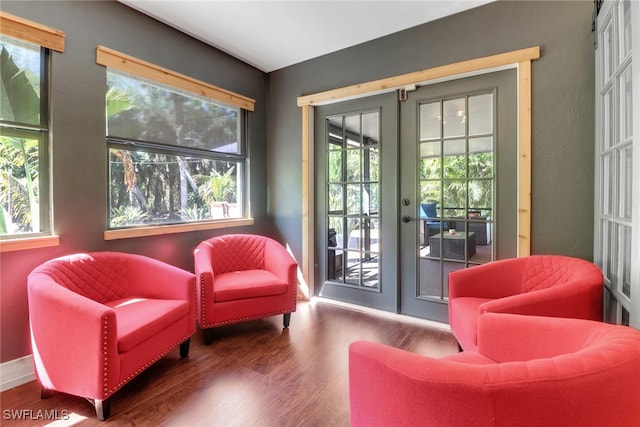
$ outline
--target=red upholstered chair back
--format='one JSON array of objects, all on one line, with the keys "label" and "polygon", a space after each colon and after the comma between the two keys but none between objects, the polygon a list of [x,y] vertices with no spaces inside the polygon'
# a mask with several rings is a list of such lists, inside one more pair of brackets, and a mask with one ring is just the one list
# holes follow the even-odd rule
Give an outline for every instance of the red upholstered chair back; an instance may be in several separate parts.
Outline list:
[{"label": "red upholstered chair back", "polygon": [[349,350],[350,417],[352,427],[388,426],[533,427],[547,426],[562,427],[640,426],[640,332],[628,327],[587,320],[502,313],[487,313],[480,316],[477,351],[465,351],[440,358],[432,358],[373,342],[359,341],[351,344]]},{"label": "red upholstered chair back", "polygon": [[107,302],[128,297],[128,264],[125,254],[106,252],[88,254],[76,254],[51,260],[36,268],[33,273],[45,274],[50,277],[58,284],[78,294],[103,304]]},{"label": "red upholstered chair back", "polygon": [[599,277],[600,273],[596,266],[589,262],[581,259],[571,257],[547,255],[548,256],[532,256],[526,258],[521,286],[522,286],[522,293],[549,288],[558,284],[575,284],[585,281],[589,283],[593,281],[593,277]]},{"label": "red upholstered chair back", "polygon": [[232,234],[213,238],[206,241],[211,247],[211,264],[214,274],[219,274],[236,271],[255,270],[259,270],[264,268],[264,254],[267,238],[259,235]]}]

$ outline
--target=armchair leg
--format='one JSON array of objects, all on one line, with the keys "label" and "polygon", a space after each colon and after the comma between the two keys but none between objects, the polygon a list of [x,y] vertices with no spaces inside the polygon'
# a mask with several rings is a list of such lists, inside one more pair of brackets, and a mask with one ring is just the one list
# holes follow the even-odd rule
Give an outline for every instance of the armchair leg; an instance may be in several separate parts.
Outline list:
[{"label": "armchair leg", "polygon": [[189,352],[190,344],[190,338],[180,344],[180,356],[183,358],[187,356]]},{"label": "armchair leg", "polygon": [[103,421],[107,419],[110,415],[111,398],[102,400],[100,399],[94,399],[94,404],[98,420]]},{"label": "armchair leg", "polygon": [[44,387],[41,387],[41,399],[46,399],[52,396],[52,391]]},{"label": "armchair leg", "polygon": [[205,345],[209,345],[213,342],[214,338],[214,333],[212,329],[204,329],[203,332],[204,339],[204,343]]},{"label": "armchair leg", "polygon": [[288,328],[290,323],[291,313],[285,313],[283,316],[283,324],[284,328]]}]

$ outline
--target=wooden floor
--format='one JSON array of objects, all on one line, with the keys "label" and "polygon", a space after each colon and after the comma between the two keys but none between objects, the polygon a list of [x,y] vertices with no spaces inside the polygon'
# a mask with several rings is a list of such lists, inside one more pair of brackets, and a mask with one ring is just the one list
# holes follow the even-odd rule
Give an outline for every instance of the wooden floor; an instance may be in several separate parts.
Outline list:
[{"label": "wooden floor", "polygon": [[[213,344],[204,347],[201,330],[192,337],[190,355],[180,360],[177,349],[145,371],[117,392],[113,397],[110,418],[104,422],[99,422],[90,403],[82,398],[58,393],[41,401],[38,383],[33,381],[0,394],[1,426],[92,426],[96,425],[139,426],[349,426],[348,375],[348,347],[351,342],[363,339],[384,343],[422,354],[436,357],[456,352],[457,344],[449,331],[418,322],[409,322],[348,309],[316,299],[311,302],[300,302],[297,311],[292,315],[290,329],[282,329],[282,316],[220,328]],[[67,420],[37,420],[56,415]],[[22,414],[23,420],[16,420],[16,413]]]}]

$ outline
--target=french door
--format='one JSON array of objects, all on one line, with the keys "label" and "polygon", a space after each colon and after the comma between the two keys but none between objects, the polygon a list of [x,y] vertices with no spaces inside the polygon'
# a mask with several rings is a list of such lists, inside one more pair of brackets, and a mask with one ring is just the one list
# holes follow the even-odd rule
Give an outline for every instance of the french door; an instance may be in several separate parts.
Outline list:
[{"label": "french door", "polygon": [[638,136],[640,132],[640,122],[637,111],[640,111],[640,68],[636,63],[640,46],[640,4],[636,1],[614,1],[595,2],[597,8],[596,43],[596,158],[594,260],[603,271],[605,286],[605,320],[614,323],[629,325],[640,329],[640,216],[640,198],[637,193],[640,186]]},{"label": "french door", "polygon": [[448,320],[447,279],[448,272],[487,262],[497,258],[515,256],[517,239],[516,226],[516,114],[515,69],[421,87],[415,91],[387,94],[318,107],[315,116],[316,211],[317,275],[320,295],[348,302],[445,322]]},{"label": "french door", "polygon": [[393,312],[398,310],[398,290],[397,285],[399,241],[398,236],[398,213],[394,203],[397,199],[398,131],[398,107],[393,93],[316,108],[316,144],[315,148],[316,174],[316,234],[318,265],[323,267],[316,269],[316,283],[323,283],[318,293],[322,296]]},{"label": "french door", "polygon": [[515,257],[517,248],[516,215],[517,138],[516,133],[516,70],[507,70],[423,87],[409,93],[401,105],[400,183],[401,237],[401,313],[448,322],[448,274],[453,271],[488,262],[498,258]]}]

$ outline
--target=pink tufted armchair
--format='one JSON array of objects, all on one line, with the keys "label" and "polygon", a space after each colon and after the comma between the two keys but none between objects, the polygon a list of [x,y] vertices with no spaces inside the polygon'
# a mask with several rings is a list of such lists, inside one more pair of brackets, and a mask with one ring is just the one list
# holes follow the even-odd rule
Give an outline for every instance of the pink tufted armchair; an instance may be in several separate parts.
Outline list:
[{"label": "pink tufted armchair", "polygon": [[296,309],[297,287],[297,263],[282,245],[273,239],[264,236],[248,234],[231,234],[212,238],[201,242],[195,250],[194,257],[197,286],[197,316],[200,327],[204,330],[204,342],[209,345],[213,339],[210,328],[284,313],[283,323],[285,328],[289,327],[290,316]]},{"label": "pink tufted armchair", "polygon": [[182,358],[188,355],[190,338],[195,331],[195,278],[193,274],[162,262],[139,255],[111,252],[97,252],[71,255],[51,260],[34,269],[28,277],[28,297],[32,347],[37,378],[41,385],[43,399],[53,390],[84,397],[94,402],[97,416],[101,421],[109,417],[111,397],[121,387],[145,369],[179,345]]},{"label": "pink tufted armchair", "polygon": [[579,319],[518,315],[499,313],[488,313],[480,317],[477,351],[466,351],[439,358],[433,358],[372,342],[360,341],[351,344],[349,351],[350,418],[352,427],[400,426],[521,427],[599,427],[603,426],[640,427],[640,332],[629,327]]},{"label": "pink tufted armchair", "polygon": [[589,261],[572,257],[553,255],[537,255],[525,257],[501,260],[466,269],[454,271],[449,274],[449,316],[450,326],[462,349],[471,350],[477,346],[477,329],[478,319],[483,313],[494,312],[561,317],[578,318],[590,320],[602,320],[603,276],[598,267]]}]

